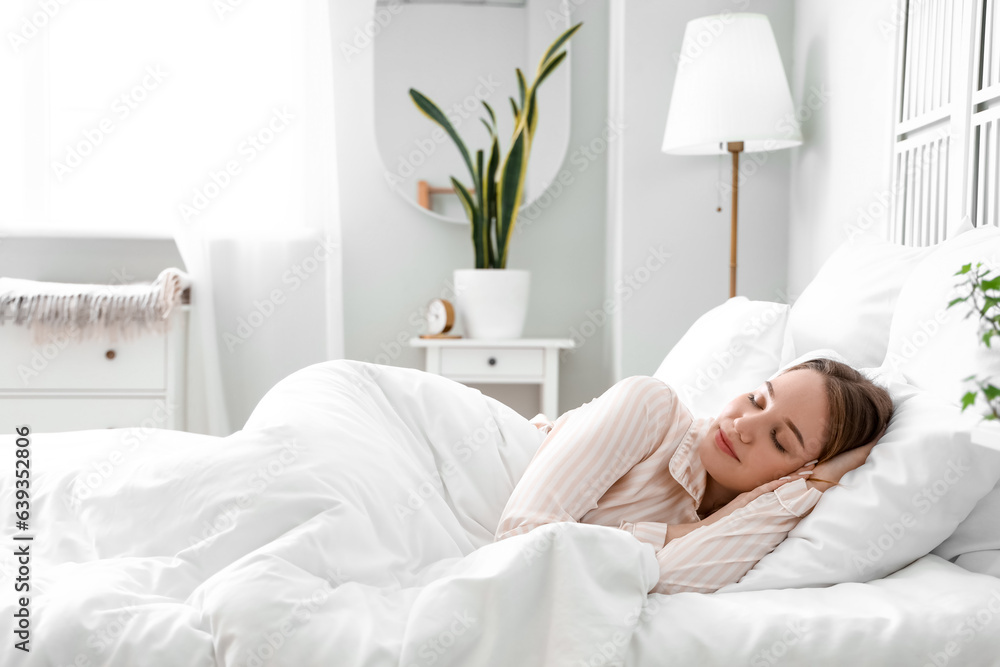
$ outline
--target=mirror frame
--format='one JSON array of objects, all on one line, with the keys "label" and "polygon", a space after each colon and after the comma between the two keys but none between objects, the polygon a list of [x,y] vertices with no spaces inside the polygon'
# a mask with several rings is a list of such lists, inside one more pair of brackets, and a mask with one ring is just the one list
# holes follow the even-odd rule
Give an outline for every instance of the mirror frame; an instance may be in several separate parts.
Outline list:
[{"label": "mirror frame", "polygon": [[[566,90],[567,98],[567,124],[570,129],[566,134],[564,144],[561,149],[560,167],[556,172],[552,180],[530,201],[522,203],[518,210],[519,215],[523,213],[547,193],[558,179],[568,155],[572,125],[572,43],[565,44],[566,56],[562,66],[567,68]],[[429,216],[448,223],[469,225],[470,221],[465,217],[457,218],[448,216],[420,206],[416,198],[407,196],[401,188],[386,179],[388,188],[416,209]],[[565,21],[565,26],[560,26],[560,32],[572,26],[572,5],[566,0],[561,0],[560,4],[563,10],[561,14]],[[373,130],[375,141],[375,148],[380,163],[385,173],[391,173],[384,160],[378,145],[378,132],[373,113]],[[374,52],[376,34],[372,41],[371,75],[372,89],[372,96],[375,97],[375,64]],[[370,0],[372,20],[377,24],[377,16],[378,0]],[[373,98],[373,109],[375,103]]]}]

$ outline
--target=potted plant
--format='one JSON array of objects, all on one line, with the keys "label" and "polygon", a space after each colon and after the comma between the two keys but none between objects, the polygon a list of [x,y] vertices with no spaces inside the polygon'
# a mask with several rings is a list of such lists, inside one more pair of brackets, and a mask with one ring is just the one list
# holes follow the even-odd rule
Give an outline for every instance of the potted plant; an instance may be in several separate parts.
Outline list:
[{"label": "potted plant", "polygon": [[562,48],[583,23],[579,23],[564,31],[547,49],[539,62],[534,82],[529,85],[520,69],[516,69],[520,100],[510,99],[514,120],[514,129],[506,155],[501,163],[496,115],[488,103],[482,102],[490,120],[481,119],[491,137],[488,158],[482,149],[476,151],[474,161],[464,143],[446,116],[436,104],[420,92],[411,88],[409,94],[419,110],[445,130],[457,147],[469,171],[471,185],[467,186],[452,175],[450,180],[469,220],[475,256],[475,269],[455,269],[454,278],[457,307],[467,335],[473,338],[516,338],[521,335],[527,310],[530,276],[527,270],[506,269],[509,245],[521,204],[533,137],[538,117],[537,88],[563,61],[567,54]]},{"label": "potted plant", "polygon": [[[974,267],[971,263],[963,266],[955,275],[965,277],[962,285],[965,289],[965,295],[954,299],[948,304],[949,308],[961,303],[966,303],[971,307],[967,317],[975,314],[980,318],[980,343],[991,349],[993,338],[1000,340],[1000,276],[994,276],[979,262]],[[1000,389],[993,382],[993,377],[981,378],[973,374],[965,380],[974,383],[975,389],[966,392],[961,398],[962,411],[977,404],[981,396],[984,404],[983,418],[991,423],[973,434],[973,439],[983,445],[991,444],[995,449],[1000,447]]]}]

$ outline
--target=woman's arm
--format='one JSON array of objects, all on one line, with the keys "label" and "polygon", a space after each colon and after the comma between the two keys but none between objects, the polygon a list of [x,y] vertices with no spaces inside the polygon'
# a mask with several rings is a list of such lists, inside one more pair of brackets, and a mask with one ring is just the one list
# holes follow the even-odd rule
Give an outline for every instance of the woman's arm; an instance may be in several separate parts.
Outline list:
[{"label": "woman's arm", "polygon": [[672,389],[653,377],[633,376],[617,383],[598,398],[575,410],[572,419],[560,419],[541,445],[516,486],[503,512],[496,534],[497,540],[528,532],[539,525],[567,521],[577,521],[597,506],[597,502],[612,485],[637,463],[644,459],[662,440],[666,429],[676,421],[680,405]]}]

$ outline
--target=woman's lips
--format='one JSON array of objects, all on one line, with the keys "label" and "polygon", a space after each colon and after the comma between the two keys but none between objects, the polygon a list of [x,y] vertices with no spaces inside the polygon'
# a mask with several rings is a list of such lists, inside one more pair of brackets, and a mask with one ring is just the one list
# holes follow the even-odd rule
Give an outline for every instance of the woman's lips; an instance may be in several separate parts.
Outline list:
[{"label": "woman's lips", "polygon": [[715,440],[718,447],[725,453],[735,459],[739,460],[735,453],[729,440],[725,436],[720,428],[716,435]]}]

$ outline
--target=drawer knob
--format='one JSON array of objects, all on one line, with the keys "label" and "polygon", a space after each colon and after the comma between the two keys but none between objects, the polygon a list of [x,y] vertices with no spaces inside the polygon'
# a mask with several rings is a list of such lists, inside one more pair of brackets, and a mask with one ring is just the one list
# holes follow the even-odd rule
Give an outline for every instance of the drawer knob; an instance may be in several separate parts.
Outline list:
[{"label": "drawer knob", "polygon": [[496,358],[491,356],[488,360],[488,364],[491,366],[495,366],[497,362]]},{"label": "drawer knob", "polygon": [[107,351],[105,355],[107,359],[112,360],[114,359],[116,355],[115,351],[112,349]]}]

